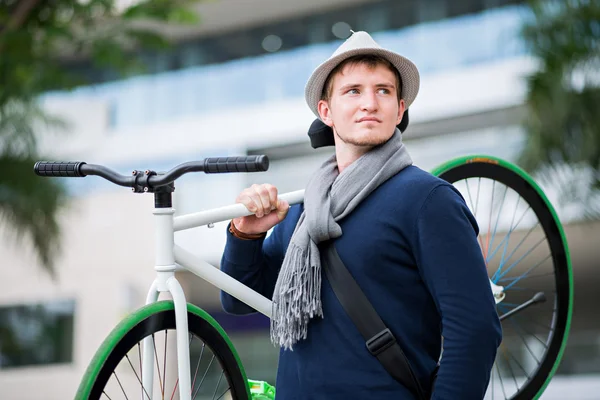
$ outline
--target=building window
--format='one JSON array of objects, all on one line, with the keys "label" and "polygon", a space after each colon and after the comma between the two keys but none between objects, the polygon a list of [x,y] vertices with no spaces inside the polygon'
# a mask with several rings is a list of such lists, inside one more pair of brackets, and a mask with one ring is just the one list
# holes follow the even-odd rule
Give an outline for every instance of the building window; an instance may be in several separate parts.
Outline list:
[{"label": "building window", "polygon": [[428,1],[424,1],[419,3],[418,14],[418,22],[425,22],[441,20],[447,17],[447,2],[443,0],[432,0]]},{"label": "building window", "polygon": [[28,366],[68,363],[73,360],[73,348],[75,301],[70,299],[34,304],[24,304],[0,307],[0,369]]},{"label": "building window", "polygon": [[[448,13],[448,17],[450,18],[482,11],[485,7],[485,2],[490,0],[464,0],[460,1],[448,2],[447,7]],[[491,1],[490,4],[494,4]]]},{"label": "building window", "polygon": [[[522,4],[525,0],[463,0],[459,1],[443,0],[380,0],[376,2],[368,2],[338,7],[316,14],[300,15],[283,20],[268,22],[259,26],[238,29],[233,31],[215,33],[209,36],[194,38],[173,45],[173,50],[149,54],[141,58],[147,67],[147,73],[156,73],[199,65],[222,63],[234,60],[262,55],[275,51],[283,51],[318,43],[323,43],[347,38],[346,34],[337,34],[335,28],[339,22],[346,24],[353,30],[368,30],[371,34],[383,31],[400,29],[422,23],[479,12],[483,10],[514,4]],[[114,75],[86,72],[85,75],[95,82],[116,79]],[[281,39],[281,44],[275,48],[263,47],[262,43],[267,36],[275,36]],[[90,63],[64,65],[71,70],[93,70]]]}]

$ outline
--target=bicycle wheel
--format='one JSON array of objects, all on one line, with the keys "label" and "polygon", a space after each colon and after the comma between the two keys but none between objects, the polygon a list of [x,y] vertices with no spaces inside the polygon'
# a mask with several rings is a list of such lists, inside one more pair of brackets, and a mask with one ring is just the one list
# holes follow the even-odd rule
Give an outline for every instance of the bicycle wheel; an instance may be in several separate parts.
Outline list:
[{"label": "bicycle wheel", "polygon": [[492,372],[486,398],[493,399],[501,398],[527,400],[539,398],[549,383],[559,364],[566,344],[571,319],[573,299],[573,284],[569,252],[564,232],[554,209],[543,192],[530,176],[518,167],[498,158],[483,156],[472,156],[457,159],[444,164],[431,172],[454,185],[461,193],[476,219],[480,229],[478,238],[487,267],[490,280],[499,290],[495,296],[499,315],[502,321],[503,337]]},{"label": "bicycle wheel", "polygon": [[[172,301],[160,301],[146,306],[136,311],[120,323],[105,340],[93,358],[81,382],[76,396],[77,400],[116,399],[152,399],[156,398],[179,399],[178,383],[174,305]],[[245,373],[240,360],[233,346],[225,333],[215,320],[207,313],[195,306],[188,304],[188,327],[190,339],[190,368],[192,387],[192,399],[250,399],[250,394]],[[151,336],[154,347],[154,388],[142,388],[142,339]]]}]

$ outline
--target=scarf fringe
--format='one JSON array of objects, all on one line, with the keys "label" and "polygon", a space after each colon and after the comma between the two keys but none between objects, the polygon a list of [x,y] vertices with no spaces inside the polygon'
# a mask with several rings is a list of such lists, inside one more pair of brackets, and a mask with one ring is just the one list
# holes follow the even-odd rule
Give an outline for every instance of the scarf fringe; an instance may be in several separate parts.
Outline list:
[{"label": "scarf fringe", "polygon": [[[321,270],[320,265],[310,265],[310,255],[293,243],[290,243],[284,262],[294,266],[300,266],[300,268],[289,268],[284,265],[281,269],[280,283],[273,296],[271,326],[271,340],[274,345],[292,350],[293,345],[299,340],[306,339],[308,323],[314,316],[322,317],[322,306],[320,297],[321,281]],[[316,247],[312,242],[309,247]]]}]

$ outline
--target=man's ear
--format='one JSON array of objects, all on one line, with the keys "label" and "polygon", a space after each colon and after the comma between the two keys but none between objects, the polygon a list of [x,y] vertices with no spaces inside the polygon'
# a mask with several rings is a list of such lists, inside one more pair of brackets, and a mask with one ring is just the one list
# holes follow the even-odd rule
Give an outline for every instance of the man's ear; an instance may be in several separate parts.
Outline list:
[{"label": "man's ear", "polygon": [[398,125],[401,121],[403,117],[405,110],[406,110],[405,103],[404,99],[400,99],[399,104],[397,120],[396,125]]},{"label": "man's ear", "polygon": [[328,102],[324,100],[321,100],[318,102],[317,109],[320,117],[323,122],[328,126],[332,127],[333,125],[333,121],[331,117],[331,111],[329,107]]}]

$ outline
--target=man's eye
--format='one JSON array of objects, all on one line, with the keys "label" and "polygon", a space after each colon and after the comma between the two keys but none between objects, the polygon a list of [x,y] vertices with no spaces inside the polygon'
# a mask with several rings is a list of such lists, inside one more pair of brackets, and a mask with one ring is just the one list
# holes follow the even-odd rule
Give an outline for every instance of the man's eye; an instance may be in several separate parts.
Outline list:
[{"label": "man's eye", "polygon": [[390,90],[389,89],[381,88],[379,90],[380,93],[385,94],[390,94]]},{"label": "man's eye", "polygon": [[358,89],[350,89],[346,92],[349,94],[357,94],[359,93]]}]

